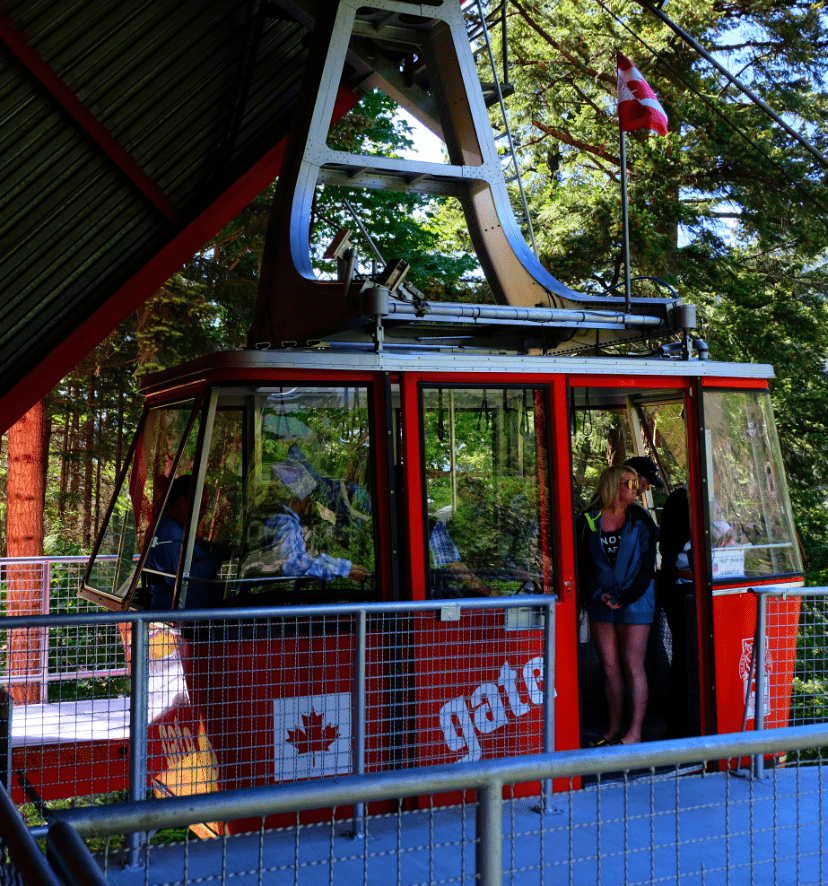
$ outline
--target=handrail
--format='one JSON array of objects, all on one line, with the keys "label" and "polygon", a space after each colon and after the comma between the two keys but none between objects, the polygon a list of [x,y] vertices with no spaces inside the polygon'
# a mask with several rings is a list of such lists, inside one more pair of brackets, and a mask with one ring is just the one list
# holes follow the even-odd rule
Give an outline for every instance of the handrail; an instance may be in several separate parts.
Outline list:
[{"label": "handrail", "polygon": [[6,616],[2,620],[2,629],[49,627],[58,623],[64,625],[134,623],[140,621],[186,623],[213,621],[246,621],[264,619],[357,615],[363,610],[369,615],[439,611],[446,608],[483,609],[526,608],[534,606],[549,607],[558,602],[556,595],[519,595],[511,597],[501,597],[391,602],[237,607],[210,609],[162,611],[132,611],[77,613],[53,615]]},{"label": "handrail", "polygon": [[[85,565],[89,560],[89,554],[84,555],[68,555],[52,556],[48,555],[38,556],[12,557],[0,557],[0,567],[11,565],[20,565],[26,563],[42,563],[57,564],[61,563],[72,564],[76,563]],[[110,555],[101,559],[113,561],[117,560],[117,555]]]},{"label": "handrail", "polygon": [[5,851],[4,853],[21,876],[21,882],[29,886],[62,886],[59,879],[54,873],[4,786],[0,783],[0,832]]},{"label": "handrail", "polygon": [[142,802],[63,810],[55,814],[86,837],[173,827],[182,827],[195,822],[260,817],[280,813],[390,800],[404,797],[463,791],[470,788],[482,791],[486,802],[499,805],[501,792],[484,790],[496,784],[506,785],[661,766],[751,756],[760,752],[775,753],[828,745],[828,723],[814,725],[607,747],[600,749],[582,749],[458,764],[452,764],[272,785],[186,797],[160,799],[150,804]]},{"label": "handrail", "polygon": [[47,859],[58,872],[65,886],[107,886],[107,880],[92,856],[88,848],[76,830],[66,822],[58,821],[49,828],[47,840]]},{"label": "handrail", "polygon": [[782,597],[793,596],[801,597],[802,596],[828,596],[828,586],[792,586],[788,585],[783,587],[775,586],[760,586],[750,587],[748,591],[761,596],[778,596]]}]

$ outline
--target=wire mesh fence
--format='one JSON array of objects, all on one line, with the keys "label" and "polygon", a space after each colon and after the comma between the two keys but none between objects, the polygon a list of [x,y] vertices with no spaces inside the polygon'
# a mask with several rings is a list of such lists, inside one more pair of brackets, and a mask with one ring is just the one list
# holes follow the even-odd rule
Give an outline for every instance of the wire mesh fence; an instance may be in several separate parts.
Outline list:
[{"label": "wire mesh fence", "polygon": [[[790,616],[790,608],[797,605],[795,601],[772,598],[768,600],[766,643],[772,660],[766,667],[770,681],[785,684],[791,673],[790,720],[791,725],[801,725],[824,722],[828,719],[828,600],[823,593],[801,596],[799,608],[799,628],[795,650],[788,645],[780,648],[775,639],[780,633],[781,619]],[[780,668],[780,657],[785,666]]]},{"label": "wire mesh fence", "polygon": [[[9,687],[17,704],[42,704],[64,700],[73,701],[122,695],[127,689],[127,670],[123,642],[117,625],[57,626],[9,631],[0,650],[0,681]],[[77,596],[87,560],[81,557],[67,558],[39,558],[32,560],[0,559],[0,614],[8,616],[81,614],[102,610]]]},{"label": "wire mesh fence", "polygon": [[[242,791],[197,799],[187,809],[177,801],[157,806],[152,817],[135,805],[71,813],[68,819],[83,835],[104,838],[113,828],[182,825],[196,816],[247,816],[252,826],[245,832],[203,842],[189,834],[161,845],[148,842],[134,852],[110,842],[96,854],[108,883],[177,886],[199,882],[268,883],[288,879],[299,884],[384,881],[409,886],[438,883],[490,886],[504,882],[529,886],[554,882],[581,884],[781,884],[823,884],[827,871],[823,766],[801,765],[798,747],[825,744],[828,730],[822,725],[619,747],[447,767],[435,767],[300,783],[286,794],[264,787],[255,799]],[[555,807],[546,811],[533,799],[515,796],[514,783],[565,779],[572,789],[556,796]],[[762,780],[719,769],[718,759],[759,754],[783,761]],[[331,811],[318,821],[303,823],[295,810],[326,806]],[[293,823],[269,830],[267,820],[293,809]],[[372,813],[359,821],[352,811],[361,799]],[[438,802],[447,796],[457,797],[454,803]]]},{"label": "wire mesh fence", "polygon": [[[268,786],[534,754],[551,749],[551,705],[547,704],[545,674],[553,675],[554,649],[550,642],[555,608],[551,600],[453,601],[432,604],[293,607],[265,611],[185,613],[168,622],[146,613],[102,613],[76,596],[84,561],[1,563],[4,622],[0,646],[3,680],[15,701],[11,727],[11,790],[36,833],[43,833],[51,811],[62,806],[203,795]],[[764,727],[822,723],[825,718],[827,588],[765,593],[757,623],[762,642],[745,645],[743,674],[749,724],[754,726],[756,710],[773,712]],[[194,847],[193,837],[219,836],[224,841],[264,829],[326,826],[337,834],[360,831],[352,822],[364,820],[350,806],[334,810],[196,821],[183,844]],[[437,821],[429,807],[460,809],[458,821],[470,815],[462,793],[407,801],[392,814],[411,813],[405,822]],[[823,759],[819,747],[802,750],[794,765],[779,755],[761,755],[774,782]],[[513,874],[523,876],[520,846],[533,844],[531,870],[551,856],[544,837],[525,838],[509,849]],[[521,785],[513,792],[516,820],[538,803],[539,785]],[[654,821],[652,812],[621,815],[629,834]],[[614,854],[605,846],[577,866],[586,872]],[[798,809],[817,801],[797,789],[786,802]],[[128,844],[124,834],[110,840],[113,853]],[[804,841],[794,855],[821,854]],[[25,606],[9,597],[28,587]],[[640,783],[640,774],[626,774],[620,782]],[[576,834],[596,829],[586,819]],[[581,779],[584,798],[595,786]],[[768,831],[783,846],[783,830]],[[627,843],[618,858],[632,860]],[[671,648],[668,635],[662,647],[669,658]],[[724,798],[738,808],[733,794]]]},{"label": "wire mesh fence", "polygon": [[[182,614],[173,621],[160,621],[157,613],[77,613],[55,616],[7,617],[2,627],[8,687],[15,701],[12,723],[12,794],[17,803],[27,801],[31,822],[44,822],[49,802],[89,797],[96,803],[148,785],[152,797],[186,796],[290,781],[539,752],[551,746],[551,705],[546,704],[546,673],[551,673],[554,654],[549,644],[554,614],[553,598],[527,598],[523,601],[306,607]],[[16,635],[49,652],[39,659],[39,670],[14,665]],[[225,832],[226,823],[206,823],[199,829],[204,837]],[[33,701],[29,683],[43,684],[45,691]]]}]

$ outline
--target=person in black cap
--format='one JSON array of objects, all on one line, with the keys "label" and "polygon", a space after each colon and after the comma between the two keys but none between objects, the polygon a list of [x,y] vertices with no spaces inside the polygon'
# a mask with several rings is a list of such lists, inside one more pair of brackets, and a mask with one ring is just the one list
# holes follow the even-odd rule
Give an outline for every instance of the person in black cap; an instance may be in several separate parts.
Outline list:
[{"label": "person in black cap", "polygon": [[673,490],[663,507],[658,546],[661,556],[661,567],[657,575],[657,598],[666,616],[670,631],[672,648],[670,674],[670,690],[667,700],[667,738],[685,737],[691,734],[690,697],[696,695],[691,686],[690,654],[695,655],[695,643],[692,634],[694,623],[688,620],[688,596],[692,597],[695,593],[689,499],[687,487],[681,486]]},{"label": "person in black cap", "polygon": [[639,493],[643,495],[651,486],[658,488],[663,488],[664,484],[658,475],[658,470],[656,465],[652,459],[644,456],[636,456],[626,460],[624,466],[628,467],[635,471],[638,475]]}]

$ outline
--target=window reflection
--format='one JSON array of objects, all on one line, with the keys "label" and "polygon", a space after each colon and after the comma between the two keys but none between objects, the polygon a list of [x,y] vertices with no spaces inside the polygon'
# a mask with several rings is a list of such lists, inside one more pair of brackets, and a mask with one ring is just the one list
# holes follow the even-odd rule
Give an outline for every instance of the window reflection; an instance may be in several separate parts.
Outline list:
[{"label": "window reflection", "polygon": [[709,524],[714,579],[794,573],[802,571],[788,499],[782,461],[768,394],[764,392],[704,392],[706,446],[708,455]]},{"label": "window reflection", "polygon": [[427,388],[422,391],[428,524],[426,529],[429,551],[429,591],[433,597],[509,595],[522,591],[541,593],[549,590],[551,583],[549,550],[550,522],[546,470],[546,417],[543,392],[533,389],[507,388],[492,389]]},{"label": "window reflection", "polygon": [[139,554],[143,549],[152,520],[166,487],[166,479],[180,448],[187,442],[181,461],[184,470],[191,466],[197,427],[189,436],[188,440],[183,439],[196,404],[193,400],[178,403],[149,410],[139,430],[131,463],[124,476],[88,576],[87,585],[94,590],[121,601],[125,600],[132,584]]},{"label": "window reflection", "polygon": [[369,399],[366,387],[284,387],[256,390],[250,397],[252,437],[247,474],[239,511],[238,538],[234,548],[235,591],[241,599],[257,596],[256,601],[292,602],[350,600],[374,589],[374,505],[371,485]]}]

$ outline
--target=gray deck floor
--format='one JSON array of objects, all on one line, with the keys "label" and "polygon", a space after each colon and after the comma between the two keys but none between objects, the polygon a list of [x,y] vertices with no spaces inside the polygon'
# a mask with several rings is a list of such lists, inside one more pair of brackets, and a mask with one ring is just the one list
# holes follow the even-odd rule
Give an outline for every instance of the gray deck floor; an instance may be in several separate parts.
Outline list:
[{"label": "gray deck floor", "polygon": [[[556,813],[540,816],[534,799],[503,803],[503,884],[573,884],[614,886],[653,883],[677,883],[695,886],[758,884],[808,885],[828,883],[828,825],[823,797],[823,770],[816,766],[774,770],[759,782],[739,774],[656,775],[616,781],[553,796]],[[373,817],[367,822],[367,840],[353,840],[346,822],[236,836],[227,839],[151,847],[138,868],[123,868],[124,854],[111,857],[106,867],[108,883],[128,886],[216,882],[244,886],[290,883],[315,885],[365,882],[371,886],[475,883],[475,809],[471,805]]]}]

